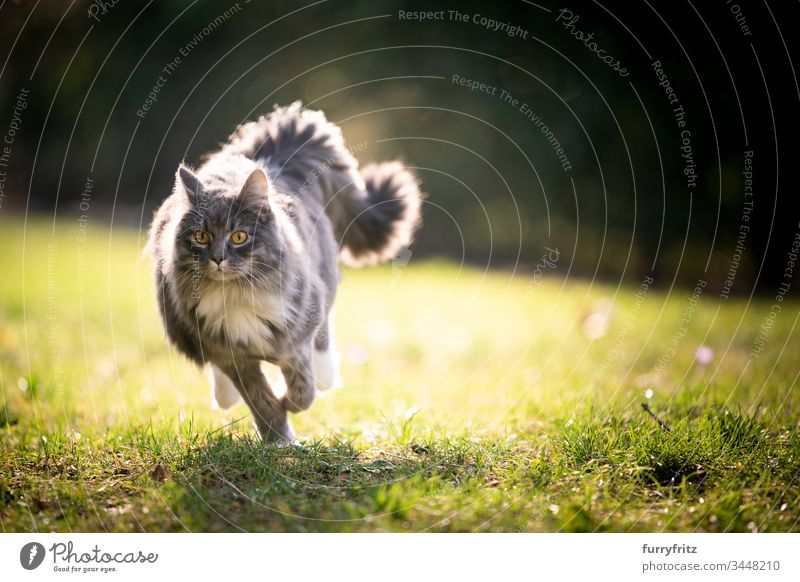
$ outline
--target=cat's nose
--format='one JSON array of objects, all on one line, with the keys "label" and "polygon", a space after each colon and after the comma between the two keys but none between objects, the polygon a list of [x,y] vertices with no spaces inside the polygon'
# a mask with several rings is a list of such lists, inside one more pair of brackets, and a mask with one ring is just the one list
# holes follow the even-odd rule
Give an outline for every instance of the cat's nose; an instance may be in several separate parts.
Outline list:
[{"label": "cat's nose", "polygon": [[212,260],[219,266],[223,259],[221,256],[212,256]]}]

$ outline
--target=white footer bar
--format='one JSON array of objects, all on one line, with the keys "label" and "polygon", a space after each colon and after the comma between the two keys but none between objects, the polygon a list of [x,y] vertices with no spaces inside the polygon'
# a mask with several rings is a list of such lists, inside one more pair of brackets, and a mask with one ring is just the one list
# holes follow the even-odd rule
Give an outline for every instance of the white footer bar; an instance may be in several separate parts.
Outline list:
[{"label": "white footer bar", "polygon": [[1,534],[0,539],[0,571],[4,580],[94,579],[99,580],[180,580],[179,575],[195,574],[227,580],[255,575],[264,580],[313,580],[356,582],[362,580],[443,580],[474,581],[598,579],[629,580],[800,580],[800,537],[794,534],[255,534]]}]

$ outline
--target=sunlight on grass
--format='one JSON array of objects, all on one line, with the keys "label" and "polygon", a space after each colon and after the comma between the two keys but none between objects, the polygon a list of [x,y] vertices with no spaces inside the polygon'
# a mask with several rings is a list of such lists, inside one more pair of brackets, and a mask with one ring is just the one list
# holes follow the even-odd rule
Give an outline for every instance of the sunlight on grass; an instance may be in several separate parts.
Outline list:
[{"label": "sunlight on grass", "polygon": [[[345,271],[337,300],[336,321],[345,385],[293,419],[304,446],[285,449],[264,448],[256,438],[244,404],[229,411],[211,410],[207,377],[165,344],[152,292],[149,261],[140,257],[144,237],[134,231],[89,225],[87,242],[77,240],[77,222],[29,222],[26,228],[8,221],[0,223],[8,243],[0,264],[0,385],[3,401],[0,413],[0,514],[4,530],[325,530],[454,530],[531,531],[642,530],[797,530],[800,464],[798,424],[796,303],[785,303],[759,358],[750,358],[752,347],[770,303],[734,299],[721,303],[707,290],[683,330],[690,291],[650,291],[638,305],[635,286],[615,287],[554,279],[533,280],[525,270],[492,272],[440,262]],[[582,324],[598,305],[610,305],[606,333],[588,340]],[[645,400],[672,431],[667,433],[640,409]],[[700,345],[712,351],[695,360]]]}]

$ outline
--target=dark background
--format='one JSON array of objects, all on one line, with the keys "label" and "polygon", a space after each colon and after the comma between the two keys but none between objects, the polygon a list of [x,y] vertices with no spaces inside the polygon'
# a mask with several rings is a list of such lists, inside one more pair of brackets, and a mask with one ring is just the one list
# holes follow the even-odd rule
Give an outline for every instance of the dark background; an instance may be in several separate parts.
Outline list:
[{"label": "dark background", "polygon": [[[424,226],[413,249],[415,258],[439,256],[490,266],[533,268],[548,246],[560,249],[562,274],[635,281],[652,271],[658,285],[691,284],[703,277],[717,292],[735,263],[734,293],[776,292],[800,218],[794,154],[800,93],[791,61],[797,56],[794,27],[800,13],[795,2],[606,2],[538,3],[551,12],[525,2],[260,2],[118,2],[89,16],[90,2],[7,2],[0,9],[0,135],[8,129],[17,95],[23,87],[31,92],[14,140],[0,216],[21,218],[25,212],[76,220],[83,214],[119,224],[146,227],[154,207],[169,193],[178,161],[197,163],[238,125],[279,105],[302,99],[340,123],[349,144],[364,144],[357,157],[363,162],[399,156],[416,168],[428,195]],[[502,99],[452,84],[453,73],[505,89],[543,117],[569,156],[573,170],[564,172],[550,144],[530,120]],[[679,132],[664,93],[650,65],[659,58],[686,112],[698,177],[694,191],[686,189]],[[398,10],[454,9],[519,25],[529,32],[527,40],[453,20],[419,22],[399,20]],[[562,6],[581,16],[575,28],[594,33],[599,46],[622,61],[631,74],[622,79],[555,21]],[[236,12],[203,37],[168,78],[145,119],[136,116],[165,66],[211,22],[232,6]],[[754,198],[750,221],[742,223],[744,150],[754,150]],[[740,223],[749,226],[740,262],[734,257]],[[81,211],[79,203],[88,176],[93,180],[89,210]],[[738,5],[752,34],[745,36],[730,9]]]}]

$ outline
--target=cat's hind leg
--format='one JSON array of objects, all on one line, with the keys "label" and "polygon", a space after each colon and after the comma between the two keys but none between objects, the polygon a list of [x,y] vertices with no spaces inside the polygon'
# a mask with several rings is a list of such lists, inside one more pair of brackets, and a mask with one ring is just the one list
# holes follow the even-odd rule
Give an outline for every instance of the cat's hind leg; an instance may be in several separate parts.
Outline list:
[{"label": "cat's hind leg", "polygon": [[213,394],[213,400],[220,408],[227,409],[237,404],[241,399],[241,394],[231,379],[216,366],[212,364],[209,369],[209,373]]}]

